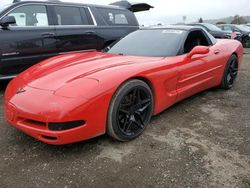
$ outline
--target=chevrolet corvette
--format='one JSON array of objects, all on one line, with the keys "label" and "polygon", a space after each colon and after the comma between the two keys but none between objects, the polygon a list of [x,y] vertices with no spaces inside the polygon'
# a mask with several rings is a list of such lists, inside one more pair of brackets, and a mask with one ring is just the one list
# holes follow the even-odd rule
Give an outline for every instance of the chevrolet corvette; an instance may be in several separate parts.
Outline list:
[{"label": "chevrolet corvette", "polygon": [[33,137],[48,144],[59,145],[77,142],[92,138],[106,133],[115,139],[121,141],[129,141],[141,135],[148,125],[152,116],[161,112],[177,102],[207,89],[220,86],[223,90],[233,88],[243,56],[243,47],[238,41],[226,39],[215,39],[206,31],[201,28],[188,26],[171,26],[173,27],[147,28],[141,29],[130,34],[111,46],[104,52],[95,51],[82,53],[71,53],[53,57],[35,65],[19,75],[9,83],[5,93],[5,113],[7,122],[16,128]]}]

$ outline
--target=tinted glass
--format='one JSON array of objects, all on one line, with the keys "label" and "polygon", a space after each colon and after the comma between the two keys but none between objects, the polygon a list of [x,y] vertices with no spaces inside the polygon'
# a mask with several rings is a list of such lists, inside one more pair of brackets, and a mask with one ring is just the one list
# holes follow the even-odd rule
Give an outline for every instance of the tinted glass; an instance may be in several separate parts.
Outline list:
[{"label": "tinted glass", "polygon": [[210,44],[210,43],[207,39],[207,38],[202,31],[198,30],[194,31],[191,31],[188,36],[184,44],[184,53],[189,53],[194,47],[199,46],[209,46]]},{"label": "tinted glass", "polygon": [[158,30],[139,30],[132,33],[122,39],[112,47],[111,48],[108,52],[111,53],[128,55],[141,56],[162,57],[171,56],[175,56],[177,55],[186,32],[186,31],[179,30],[165,29],[167,30],[160,29]]},{"label": "tinted glass", "polygon": [[[57,18],[58,24],[59,25],[86,25],[86,22],[82,20],[81,12],[80,8],[77,7],[55,6],[55,10]],[[87,20],[86,16],[85,15],[85,20]]]},{"label": "tinted glass", "polygon": [[113,9],[102,8],[98,8],[100,11],[105,21],[108,25],[137,25],[134,15],[131,12],[123,10]]},{"label": "tinted glass", "polygon": [[7,15],[10,16],[14,16],[16,20],[16,24],[11,25],[14,26],[48,26],[48,18],[47,13],[46,6],[40,5],[26,5],[28,6],[23,6],[15,9]]}]

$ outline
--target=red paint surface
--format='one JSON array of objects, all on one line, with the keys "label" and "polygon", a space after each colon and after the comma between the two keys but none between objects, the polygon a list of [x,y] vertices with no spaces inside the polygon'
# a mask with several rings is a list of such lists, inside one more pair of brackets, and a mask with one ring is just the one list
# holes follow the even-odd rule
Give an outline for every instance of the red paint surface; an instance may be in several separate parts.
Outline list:
[{"label": "red paint surface", "polygon": [[[225,66],[230,56],[234,53],[238,55],[240,65],[243,55],[243,48],[239,42],[231,40],[221,40],[215,45],[209,48],[209,54],[199,55],[194,55],[191,59],[185,55],[173,57],[146,57],[124,56],[98,52],[82,53],[75,53],[54,57],[44,61],[30,68],[12,80],[6,90],[5,97],[5,112],[8,123],[19,129],[29,135],[46,143],[58,145],[76,142],[88,139],[106,133],[106,120],[109,106],[112,96],[119,86],[126,81],[133,78],[139,78],[147,81],[152,88],[155,100],[154,111],[154,115],[164,110],[177,102],[206,89],[220,85],[222,78]],[[50,131],[48,128],[48,122],[62,122],[75,121],[77,120],[84,120],[86,124],[80,127],[63,131]],[[16,93],[19,88],[23,88],[26,92]],[[45,124],[38,124],[30,122],[29,120],[42,122]],[[44,138],[44,136],[54,137],[55,140]]]}]

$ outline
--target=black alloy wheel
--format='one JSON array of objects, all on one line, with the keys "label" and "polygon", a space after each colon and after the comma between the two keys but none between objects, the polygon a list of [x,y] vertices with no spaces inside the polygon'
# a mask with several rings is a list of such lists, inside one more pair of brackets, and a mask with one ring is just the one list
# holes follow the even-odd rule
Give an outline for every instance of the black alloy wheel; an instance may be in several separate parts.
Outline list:
[{"label": "black alloy wheel", "polygon": [[139,136],[145,129],[149,123],[152,115],[153,109],[153,96],[150,87],[144,82],[140,80],[130,80],[122,85],[117,91],[113,97],[109,110],[107,131],[110,136],[120,141],[128,141],[133,139]]},{"label": "black alloy wheel", "polygon": [[225,70],[224,75],[221,86],[224,89],[230,89],[232,88],[235,81],[237,77],[238,73],[238,60],[237,56],[233,55],[232,55],[229,60],[226,66]]}]

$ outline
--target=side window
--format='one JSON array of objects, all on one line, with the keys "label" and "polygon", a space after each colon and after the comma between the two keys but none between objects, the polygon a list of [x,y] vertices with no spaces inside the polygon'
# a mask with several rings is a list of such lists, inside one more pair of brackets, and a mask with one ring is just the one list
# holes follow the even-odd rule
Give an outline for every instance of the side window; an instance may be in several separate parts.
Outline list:
[{"label": "side window", "polygon": [[16,24],[11,25],[14,26],[48,26],[48,17],[47,13],[46,6],[40,5],[26,5],[28,6],[23,6],[15,9],[7,15],[10,16],[14,16],[16,20]]},{"label": "side window", "polygon": [[128,22],[126,16],[123,14],[115,14],[115,16],[114,20],[115,24],[128,24]]},{"label": "side window", "polygon": [[63,6],[55,6],[55,12],[57,17],[57,21],[58,25],[88,25],[88,19],[85,12],[83,11],[81,11],[81,9],[77,7]]},{"label": "side window", "polygon": [[224,26],[224,30],[227,31],[232,31],[232,28],[229,26]]},{"label": "side window", "polygon": [[232,29],[232,31],[236,32],[240,32],[240,28],[239,30],[238,28],[234,26]]},{"label": "side window", "polygon": [[199,30],[195,31],[191,31],[188,36],[185,42],[184,47],[184,54],[187,53],[188,53],[196,46],[210,46],[210,44],[207,38],[202,31],[198,31]]},{"label": "side window", "polygon": [[108,25],[131,25],[130,20],[130,16],[128,12],[127,11],[111,9],[103,8],[99,8],[100,11],[105,21]]}]

